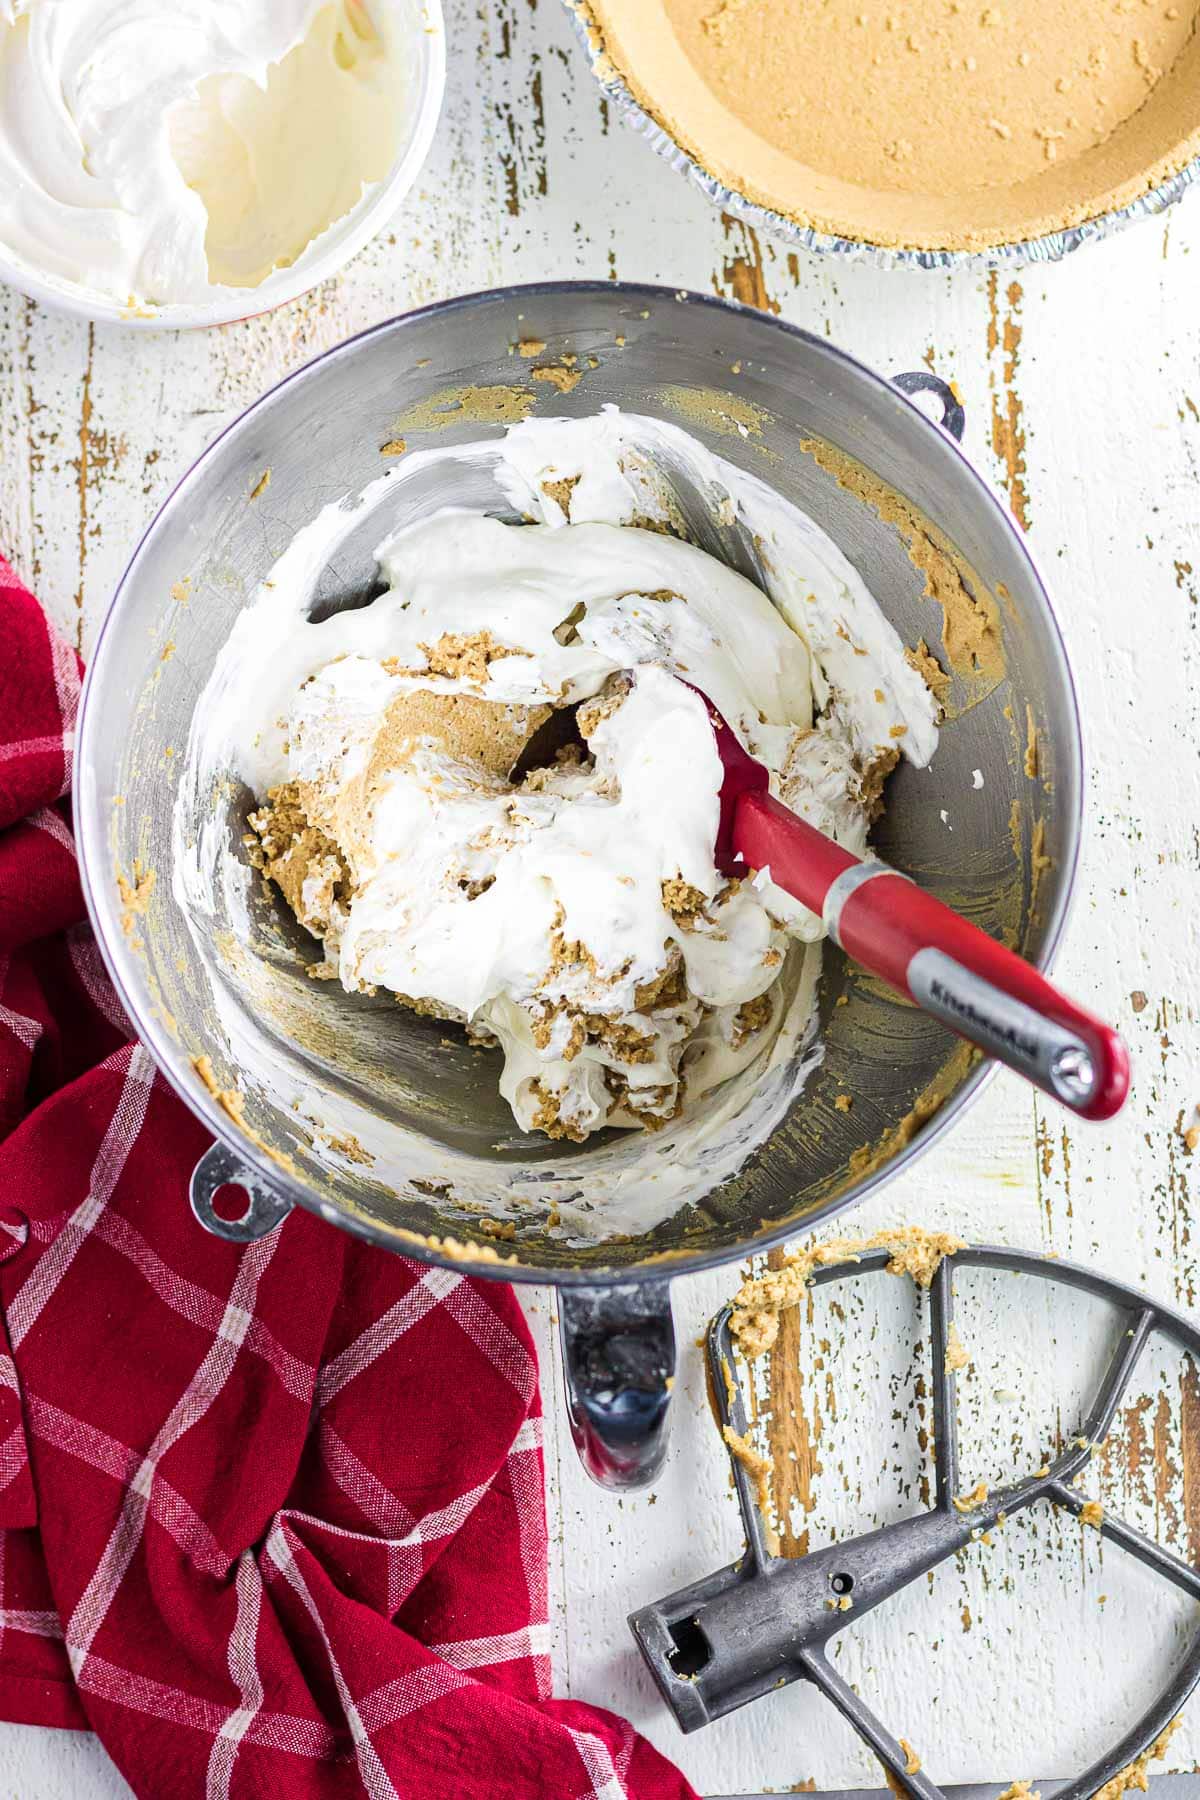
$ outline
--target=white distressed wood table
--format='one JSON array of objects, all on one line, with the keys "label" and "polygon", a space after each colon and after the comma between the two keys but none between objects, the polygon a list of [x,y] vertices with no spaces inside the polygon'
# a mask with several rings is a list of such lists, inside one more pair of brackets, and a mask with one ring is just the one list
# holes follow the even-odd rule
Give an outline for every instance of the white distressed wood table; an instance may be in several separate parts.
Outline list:
[{"label": "white distressed wood table", "polygon": [[[0,544],[85,653],[137,537],[176,479],[244,404],[314,354],[384,317],[458,292],[546,277],[620,277],[729,294],[832,338],[889,373],[927,363],[957,383],[967,408],[967,447],[1025,526],[1050,580],[1074,655],[1092,763],[1087,838],[1077,905],[1058,973],[1121,1023],[1136,1056],[1134,1099],[1111,1129],[1080,1128],[1001,1074],[949,1139],[855,1216],[855,1231],[906,1220],[1088,1261],[1190,1311],[1200,1275],[1192,1190],[1200,1161],[1183,1140],[1200,1096],[1200,200],[1055,266],[1012,275],[890,273],[798,255],[718,215],[601,104],[557,0],[452,0],[448,10],[450,80],[444,118],[419,188],[397,221],[333,283],[272,315],[207,334],[134,336],[55,318],[12,291],[0,293]],[[1072,1520],[1035,1515],[847,1631],[839,1666],[943,1781],[1075,1773],[1150,1697],[1197,1617]],[[793,1687],[686,1740],[677,1733],[641,1667],[624,1623],[627,1611],[731,1560],[741,1547],[725,1458],[708,1414],[696,1335],[735,1283],[735,1270],[676,1284],[681,1360],[672,1459],[654,1491],[618,1500],[591,1486],[575,1460],[556,1388],[551,1295],[530,1301],[547,1390],[553,1656],[560,1690],[626,1712],[709,1794],[879,1783],[878,1767],[815,1694]],[[880,1281],[836,1317],[820,1299],[804,1329],[791,1476],[793,1535],[814,1545],[915,1509],[925,1401],[915,1343],[919,1306],[908,1283]],[[1077,1416],[1081,1367],[1101,1342],[1094,1306],[1048,1310],[994,1284],[966,1290],[961,1326],[976,1359],[963,1384],[964,1446],[984,1478],[1029,1465]],[[1105,1498],[1200,1559],[1200,1375],[1167,1358],[1158,1390],[1129,1397],[1103,1460]],[[0,1727],[0,1794],[35,1800],[127,1793],[94,1739]],[[1190,1768],[1200,1756],[1200,1703],[1172,1743],[1167,1766]]]}]

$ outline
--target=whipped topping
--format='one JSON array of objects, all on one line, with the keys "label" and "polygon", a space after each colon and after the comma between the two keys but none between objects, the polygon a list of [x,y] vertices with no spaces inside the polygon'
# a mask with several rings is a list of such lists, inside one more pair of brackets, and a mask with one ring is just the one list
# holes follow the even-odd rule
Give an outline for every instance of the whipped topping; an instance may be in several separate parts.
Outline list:
[{"label": "whipped topping", "polygon": [[223,290],[258,289],[276,272],[313,256],[325,232],[366,203],[395,163],[408,99],[408,75],[399,42],[401,7],[372,0],[212,0],[0,0],[0,243],[41,274],[125,303],[205,302]]},{"label": "whipped topping", "polygon": [[[294,689],[278,723],[246,747],[259,787],[278,776],[301,786],[307,817],[342,848],[354,896],[316,920],[337,975],[350,990],[383,987],[426,1003],[501,1044],[507,1062],[500,1086],[520,1123],[580,1137],[606,1124],[672,1116],[680,1098],[679,1060],[711,1008],[708,1035],[733,1049],[745,1036],[738,1012],[776,981],[786,947],[761,895],[747,885],[730,890],[713,865],[721,768],[704,703],[678,676],[687,669],[775,767],[812,709],[808,651],[756,586],[693,546],[647,530],[603,524],[523,527],[472,513],[444,512],[393,537],[378,553],[390,589],[370,607],[306,629],[306,658],[337,656]],[[591,759],[555,765],[514,792],[504,769],[489,770],[454,745],[455,713],[436,736],[406,720],[405,698],[417,692],[478,697],[507,715],[602,697],[579,715]],[[478,664],[472,675],[424,673],[449,635],[452,647],[473,646]],[[646,998],[680,958],[687,989],[653,1003]],[[639,672],[630,691],[605,683],[630,668]],[[693,1066],[690,1091],[710,1085]],[[682,923],[668,909],[675,890]]]},{"label": "whipped topping", "polygon": [[[232,770],[255,793],[263,861],[323,946],[328,968],[350,990],[389,989],[501,1046],[500,1087],[521,1126],[582,1139],[604,1125],[659,1127],[588,1154],[587,1191],[612,1230],[643,1225],[734,1169],[783,1114],[813,1063],[811,1027],[818,919],[772,884],[767,870],[728,884],[712,862],[722,770],[698,687],[712,698],[789,805],[860,854],[866,845],[872,770],[902,754],[923,765],[936,748],[936,706],[855,570],[813,521],[678,429],[609,408],[593,419],[526,421],[495,441],[410,454],[353,501],[329,507],[295,538],[234,626],[195,713],[177,822],[176,894],[195,917],[213,913],[217,889],[229,900],[249,876],[199,798]],[[406,521],[377,543],[386,591],[367,606],[325,615],[326,572],[348,539],[388,516]],[[552,709],[576,703],[586,753],[511,784],[513,750]],[[476,489],[485,477],[501,504],[430,509],[430,494]],[[448,1151],[434,1161],[465,1194],[469,1159]],[[242,1054],[248,1041],[242,1021],[229,1034]]]}]

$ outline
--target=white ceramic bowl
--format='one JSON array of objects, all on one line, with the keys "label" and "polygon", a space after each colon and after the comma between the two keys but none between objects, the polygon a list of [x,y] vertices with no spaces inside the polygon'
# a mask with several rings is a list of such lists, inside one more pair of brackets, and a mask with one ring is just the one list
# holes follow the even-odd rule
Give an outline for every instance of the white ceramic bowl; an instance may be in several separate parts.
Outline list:
[{"label": "white ceramic bowl", "polygon": [[144,330],[180,329],[216,326],[261,314],[291,301],[333,276],[389,222],[414,184],[430,148],[442,106],[446,74],[445,30],[441,0],[370,0],[380,13],[393,15],[413,76],[406,130],[391,171],[368,202],[333,225],[289,268],[280,270],[253,289],[223,290],[210,301],[138,306],[44,273],[0,243],[0,281],[16,288],[52,310],[102,323]]}]

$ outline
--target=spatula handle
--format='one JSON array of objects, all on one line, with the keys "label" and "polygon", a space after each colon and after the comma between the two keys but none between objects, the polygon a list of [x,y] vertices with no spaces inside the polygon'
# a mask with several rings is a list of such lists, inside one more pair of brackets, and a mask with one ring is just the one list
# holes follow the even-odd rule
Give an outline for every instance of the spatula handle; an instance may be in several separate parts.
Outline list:
[{"label": "spatula handle", "polygon": [[1036,969],[928,893],[884,865],[858,860],[765,793],[746,793],[738,801],[734,830],[735,847],[750,867],[770,869],[771,880],[822,916],[830,934],[846,953],[963,1036],[1083,1117],[1098,1120],[1115,1115],[1127,1097],[1130,1075],[1128,1052],[1117,1032],[1058,992]]}]

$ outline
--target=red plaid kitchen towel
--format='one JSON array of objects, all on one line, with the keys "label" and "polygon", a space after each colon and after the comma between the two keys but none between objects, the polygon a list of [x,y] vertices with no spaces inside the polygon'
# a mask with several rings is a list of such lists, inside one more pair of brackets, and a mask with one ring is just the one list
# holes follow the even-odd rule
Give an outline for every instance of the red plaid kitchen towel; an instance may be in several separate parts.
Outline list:
[{"label": "red plaid kitchen towel", "polygon": [[0,561],[0,1287],[7,1342],[0,1341],[0,1714],[10,1720],[95,1729],[137,1794],[155,1797],[401,1796],[422,1800],[687,1800],[692,1788],[623,1721],[593,1708],[549,1698],[546,1531],[537,1373],[531,1341],[512,1291],[374,1251],[299,1211],[267,1240],[242,1249],[211,1238],[191,1218],[185,1187],[208,1138],[132,1037],[86,925],[66,809],[80,669],[33,601]]}]

